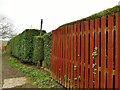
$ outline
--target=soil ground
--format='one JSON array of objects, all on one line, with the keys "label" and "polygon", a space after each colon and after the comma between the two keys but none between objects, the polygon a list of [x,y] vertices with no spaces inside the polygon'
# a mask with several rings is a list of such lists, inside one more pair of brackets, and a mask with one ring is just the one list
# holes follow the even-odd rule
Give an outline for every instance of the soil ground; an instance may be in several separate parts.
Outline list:
[{"label": "soil ground", "polygon": [[[27,79],[26,84],[12,88],[15,90],[15,88],[31,88],[32,89],[33,87],[34,89],[39,87],[38,86],[34,84],[33,80],[21,72],[17,70],[19,69],[17,69],[12,67],[10,63],[9,64],[8,59],[11,57],[7,54],[2,54],[2,84],[5,84],[3,83],[5,79],[16,78],[22,77],[26,77],[26,81]],[[64,87],[59,84],[58,83],[56,88],[62,88]],[[17,62],[20,63],[22,62]],[[30,65],[25,65],[28,66]],[[9,90],[8,88],[7,90]]]},{"label": "soil ground", "polygon": [[2,83],[3,83],[5,79],[14,78],[22,77],[26,77],[27,80],[27,83],[26,84],[19,87],[20,88],[37,88],[37,86],[33,85],[32,81],[30,80],[31,79],[25,76],[25,74],[24,74],[16,69],[17,68],[13,68],[10,64],[9,62],[8,64],[8,61],[9,55],[5,54],[2,54]]}]

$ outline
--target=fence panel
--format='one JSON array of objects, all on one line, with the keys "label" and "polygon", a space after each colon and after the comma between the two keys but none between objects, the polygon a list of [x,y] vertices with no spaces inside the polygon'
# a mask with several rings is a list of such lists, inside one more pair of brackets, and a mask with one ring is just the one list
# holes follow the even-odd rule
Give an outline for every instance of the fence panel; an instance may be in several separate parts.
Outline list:
[{"label": "fence panel", "polygon": [[114,89],[120,87],[118,83],[120,79],[119,74],[119,72],[120,66],[118,66],[120,57],[120,46],[119,48],[120,40],[119,36],[120,32],[120,13],[115,14],[117,15],[112,15],[101,17],[103,18],[98,18],[94,20],[79,21],[59,27],[57,30],[52,31],[52,52],[51,69],[53,78],[57,80],[60,83],[67,88],[112,88]]}]

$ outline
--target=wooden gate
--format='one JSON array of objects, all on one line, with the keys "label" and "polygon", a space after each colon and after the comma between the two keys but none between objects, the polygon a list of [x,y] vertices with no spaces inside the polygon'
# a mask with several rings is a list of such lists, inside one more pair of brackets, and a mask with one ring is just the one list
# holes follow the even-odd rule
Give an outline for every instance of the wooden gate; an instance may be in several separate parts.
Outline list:
[{"label": "wooden gate", "polygon": [[120,87],[120,85],[117,84],[120,79],[118,76],[120,68],[120,41],[120,13],[116,13],[116,15],[111,15],[96,19],[95,20],[79,21],[72,23],[67,24],[60,27],[56,30],[52,31],[52,52],[51,69],[53,77],[56,80],[60,83],[67,88],[116,88]]}]

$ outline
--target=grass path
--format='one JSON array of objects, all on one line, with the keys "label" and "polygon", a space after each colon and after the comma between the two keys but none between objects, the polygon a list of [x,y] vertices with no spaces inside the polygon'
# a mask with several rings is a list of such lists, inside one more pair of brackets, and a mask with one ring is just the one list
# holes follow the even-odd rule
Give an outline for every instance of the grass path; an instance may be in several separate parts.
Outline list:
[{"label": "grass path", "polygon": [[8,61],[8,60],[10,57],[10,56],[6,54],[2,54],[2,82],[4,85],[4,80],[6,80],[12,78],[24,77],[26,77],[26,79],[27,79],[26,84],[21,86],[21,88],[29,88],[27,87],[32,88],[36,88],[37,86],[32,84],[31,82],[30,84],[30,81],[28,77],[27,78],[26,75],[25,74],[19,71],[15,68],[11,66],[11,65]]},{"label": "grass path", "polygon": [[52,79],[50,73],[42,69],[37,69],[36,66],[28,65],[24,64],[20,62],[15,58],[8,56],[10,55],[4,54],[3,57],[3,80],[5,79],[12,78],[21,77],[25,77],[23,76],[27,77],[27,81],[29,81],[24,85],[17,87],[15,88],[63,88],[63,87]]}]

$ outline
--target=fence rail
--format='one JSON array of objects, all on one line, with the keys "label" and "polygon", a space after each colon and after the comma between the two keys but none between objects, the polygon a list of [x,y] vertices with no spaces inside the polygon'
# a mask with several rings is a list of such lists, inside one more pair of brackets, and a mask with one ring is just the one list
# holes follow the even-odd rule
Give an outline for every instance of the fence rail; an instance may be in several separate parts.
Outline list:
[{"label": "fence rail", "polygon": [[67,88],[116,88],[120,87],[120,85],[118,85],[118,81],[120,80],[118,71],[120,70],[120,65],[118,65],[120,62],[120,35],[120,12],[119,12],[114,15],[105,16],[101,18],[96,18],[98,19],[87,21],[89,20],[84,21],[80,21],[62,26],[52,32],[52,52],[51,69],[53,77],[56,80],[60,83]]}]

